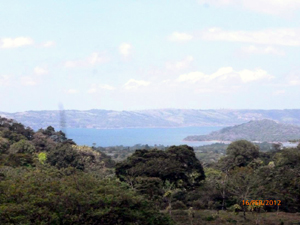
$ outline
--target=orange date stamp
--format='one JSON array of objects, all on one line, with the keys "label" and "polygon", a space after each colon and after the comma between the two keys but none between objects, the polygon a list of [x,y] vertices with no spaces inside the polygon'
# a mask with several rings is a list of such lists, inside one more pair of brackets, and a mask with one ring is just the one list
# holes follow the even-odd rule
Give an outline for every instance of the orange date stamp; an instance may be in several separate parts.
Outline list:
[{"label": "orange date stamp", "polygon": [[267,205],[272,206],[274,205],[275,207],[275,205],[280,206],[281,204],[281,200],[250,200],[252,201],[248,200],[242,200],[244,206],[245,205],[250,205],[263,206]]}]

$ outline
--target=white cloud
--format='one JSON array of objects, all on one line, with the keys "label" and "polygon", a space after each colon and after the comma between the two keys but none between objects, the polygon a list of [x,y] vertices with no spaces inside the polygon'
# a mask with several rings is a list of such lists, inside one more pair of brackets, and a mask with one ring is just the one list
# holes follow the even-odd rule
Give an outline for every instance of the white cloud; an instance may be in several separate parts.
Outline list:
[{"label": "white cloud", "polygon": [[142,86],[147,86],[151,83],[150,82],[142,80],[140,80],[130,79],[129,81],[124,84],[125,89],[131,90],[129,89],[135,89]]},{"label": "white cloud", "polygon": [[74,94],[78,93],[78,90],[74,89],[69,89],[65,91],[67,94]]},{"label": "white cloud", "polygon": [[201,4],[212,5],[220,7],[221,6],[233,6],[242,8],[255,11],[257,12],[271,14],[287,14],[300,9],[300,1],[298,0],[199,0],[197,1]]},{"label": "white cloud", "polygon": [[37,81],[34,77],[30,76],[23,76],[25,77],[21,77],[21,84],[24,86],[35,86],[37,83]]},{"label": "white cloud", "polygon": [[181,75],[176,79],[176,82],[182,82],[195,83],[202,82],[206,83],[213,82],[217,82],[221,83],[224,82],[237,83],[235,82],[247,83],[260,80],[269,80],[273,78],[274,77],[270,75],[265,71],[261,69],[251,70],[234,71],[233,68],[229,67],[225,67],[221,68],[216,72],[212,74],[208,75],[201,72],[193,72]]},{"label": "white cloud", "polygon": [[106,84],[101,84],[98,86],[102,89],[109,90],[115,90],[116,88],[110,85]]},{"label": "white cloud", "polygon": [[35,67],[34,69],[34,73],[37,75],[43,75],[48,73],[48,70],[45,69],[41,67]]},{"label": "white cloud", "polygon": [[124,56],[126,57],[129,56],[130,53],[132,48],[131,44],[127,43],[122,43],[119,47],[119,53]]},{"label": "white cloud", "polygon": [[16,38],[0,38],[0,48],[15,48],[27,46],[31,46],[42,47],[47,48],[52,47],[56,44],[55,43],[54,41],[47,41],[43,43],[37,44],[36,45],[34,41],[32,38],[28,37],[18,37]]},{"label": "white cloud", "polygon": [[31,38],[25,37],[18,37],[16,38],[4,38],[0,39],[0,48],[16,48],[24,46],[33,45],[34,43],[34,42]]},{"label": "white cloud", "polygon": [[282,56],[286,54],[284,52],[277,49],[271,46],[264,47],[260,47],[253,45],[249,45],[251,46],[243,47],[241,48],[242,52],[249,54],[265,54],[280,55]]},{"label": "white cloud", "polygon": [[8,75],[1,75],[0,78],[0,86],[8,86],[10,82],[10,76]]},{"label": "white cloud", "polygon": [[269,80],[273,78],[275,78],[274,77],[270,75],[265,71],[261,69],[257,69],[253,71],[249,70],[243,70],[239,72],[237,72],[238,76],[241,78],[242,82],[246,83],[249,82],[261,80]]},{"label": "white cloud", "polygon": [[180,42],[189,41],[193,39],[193,36],[189,34],[185,33],[174,32],[167,38],[171,41],[176,41]]},{"label": "white cloud", "polygon": [[217,41],[223,41],[240,42],[271,45],[296,46],[300,46],[300,29],[285,28],[277,29],[269,29],[257,31],[226,31],[219,28],[211,28],[202,32],[201,36],[204,40]]},{"label": "white cloud", "polygon": [[43,47],[47,48],[55,46],[55,42],[53,41],[48,41],[44,43],[43,42],[42,47]]},{"label": "white cloud", "polygon": [[208,75],[203,74],[205,73],[199,72],[192,72],[190,73],[181,75],[175,80],[178,82],[189,82],[194,83],[200,81],[198,80],[203,80],[208,79]]},{"label": "white cloud", "polygon": [[75,61],[70,60],[65,62],[64,65],[66,68],[83,67],[91,66],[105,63],[110,60],[108,58],[105,54],[100,54],[96,52],[94,52],[88,57],[84,59],[80,60],[73,60]]},{"label": "white cloud", "polygon": [[166,68],[170,70],[179,70],[187,68],[193,60],[193,57],[192,56],[188,56],[183,60],[178,62],[172,63],[168,62],[167,64],[166,62]]},{"label": "white cloud", "polygon": [[98,92],[97,91],[97,89],[93,87],[89,89],[88,89],[87,93],[91,93],[90,94]]},{"label": "white cloud", "polygon": [[39,67],[38,66],[34,68],[33,73],[32,75],[28,76],[24,76],[20,78],[21,84],[24,86],[34,86],[41,82],[41,75],[47,74],[49,72],[45,68]]},{"label": "white cloud", "polygon": [[87,93],[93,94],[91,93],[96,93],[100,90],[98,89],[102,89],[112,91],[116,89],[116,88],[110,85],[106,84],[99,84],[101,85],[92,84],[90,88],[90,89],[87,90]]}]

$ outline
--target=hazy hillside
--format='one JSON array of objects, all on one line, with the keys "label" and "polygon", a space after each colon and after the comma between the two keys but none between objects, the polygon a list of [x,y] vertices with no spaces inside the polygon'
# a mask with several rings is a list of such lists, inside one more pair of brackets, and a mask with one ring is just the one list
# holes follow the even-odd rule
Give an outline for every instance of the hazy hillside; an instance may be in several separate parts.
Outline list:
[{"label": "hazy hillside", "polygon": [[[286,110],[203,110],[181,109],[161,109],[155,110],[125,111],[98,110],[97,109],[83,111],[77,110],[67,110],[61,115],[64,119],[66,127],[81,128],[130,128],[177,127],[200,126],[231,126],[247,122],[251,120],[269,119],[288,124],[300,125],[300,109]],[[0,116],[12,118],[22,123],[35,129],[44,128],[50,125],[56,127],[60,127],[60,111],[56,110],[49,111],[32,111],[13,113],[0,112]]]},{"label": "hazy hillside", "polygon": [[264,120],[252,121],[239,125],[224,128],[219,131],[213,132],[207,135],[202,135],[188,136],[183,140],[190,141],[209,141],[213,140],[232,141],[243,139],[250,141],[264,141],[268,142],[275,141],[280,141],[284,142],[289,140],[300,139],[300,127],[296,126],[278,123],[274,121],[265,119]]}]

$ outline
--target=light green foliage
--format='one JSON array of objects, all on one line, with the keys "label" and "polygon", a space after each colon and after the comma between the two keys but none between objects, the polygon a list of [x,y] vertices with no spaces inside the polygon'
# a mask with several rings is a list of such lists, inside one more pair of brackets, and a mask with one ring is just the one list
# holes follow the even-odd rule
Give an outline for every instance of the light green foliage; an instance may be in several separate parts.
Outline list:
[{"label": "light green foliage", "polygon": [[269,161],[268,167],[273,168],[275,167],[275,164],[272,160],[270,163]]},{"label": "light green foliage", "polygon": [[208,167],[209,168],[204,168],[204,171],[206,176],[206,180],[214,180],[222,177],[222,173],[221,171],[214,168]]},{"label": "light green foliage", "polygon": [[47,158],[47,153],[43,152],[42,152],[38,154],[38,158],[40,163],[43,164],[46,162]]},{"label": "light green foliage", "polygon": [[99,151],[95,151],[92,147],[84,146],[72,145],[72,149],[76,151],[78,154],[82,163],[83,163],[86,172],[87,171],[92,171],[96,172],[102,170],[106,168],[112,168],[115,164],[113,160],[105,154]]},{"label": "light green foliage", "polygon": [[232,211],[237,215],[239,212],[240,211],[242,210],[241,206],[238,204],[234,204],[234,205],[230,207],[231,212]]}]

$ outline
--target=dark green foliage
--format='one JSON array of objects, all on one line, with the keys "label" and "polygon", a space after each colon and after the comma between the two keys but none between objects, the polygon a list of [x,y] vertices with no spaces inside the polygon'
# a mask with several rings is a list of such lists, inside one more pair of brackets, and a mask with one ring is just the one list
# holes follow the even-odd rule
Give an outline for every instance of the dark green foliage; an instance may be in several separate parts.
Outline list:
[{"label": "dark green foliage", "polygon": [[36,132],[33,136],[33,138],[32,143],[33,143],[35,147],[37,152],[41,152],[43,151],[48,152],[53,148],[55,147],[56,143],[51,139],[45,135],[41,132]]},{"label": "dark green foliage", "polygon": [[[14,121],[3,119],[0,123],[0,218],[0,224],[97,224],[108,225],[112,224],[121,225],[139,224],[152,225],[169,225],[173,224],[169,217],[160,213],[151,202],[129,188],[127,184],[119,181],[114,177],[112,168],[115,164],[110,157],[87,146],[76,146],[74,142],[66,138],[64,133],[55,131],[53,127],[30,134],[25,132],[20,124],[15,125]],[[151,187],[158,182],[151,179],[147,181],[140,180],[141,186]],[[110,179],[102,178],[109,175]],[[156,196],[155,190],[151,195]],[[148,193],[148,188],[143,190]]]},{"label": "dark green foliage", "polygon": [[49,169],[41,171],[35,170],[25,170],[2,168],[0,171],[5,174],[5,179],[0,182],[0,224],[89,224],[98,224],[107,225],[116,224],[125,225],[134,224],[157,225],[169,225],[173,224],[168,217],[160,213],[154,209],[151,203],[127,188],[124,184],[112,179],[100,180],[96,179],[88,174],[82,173],[64,171],[60,171],[53,169]]},{"label": "dark green foliage", "polygon": [[21,134],[15,133],[6,128],[2,129],[1,133],[2,137],[3,137],[9,140],[10,144],[12,144],[21,140],[27,140],[26,137]]},{"label": "dark green foliage", "polygon": [[[277,211],[296,212],[300,211],[300,145],[296,148],[285,148],[281,146],[270,148],[270,144],[263,143],[260,147],[272,151],[259,152],[259,147],[247,141],[242,140],[231,143],[227,149],[227,155],[217,162],[206,164],[205,170],[206,180],[201,163],[196,158],[193,148],[186,146],[171,146],[164,151],[156,149],[138,150],[133,153],[131,149],[121,146],[113,148],[97,148],[97,150],[104,150],[109,154],[133,154],[124,161],[116,165],[116,173],[120,181],[114,176],[114,161],[107,155],[88,146],[77,146],[61,132],[55,132],[53,126],[29,135],[21,125],[14,125],[13,121],[2,119],[0,123],[0,224],[129,224],[153,224],[173,224],[165,214],[159,214],[158,209],[164,209],[175,218],[182,218],[182,224],[200,224],[210,222],[216,224],[223,224],[227,221],[237,221],[242,224],[240,219],[245,216],[249,220],[250,216],[249,208],[242,205],[242,200],[281,200],[281,206],[264,206],[263,211]],[[204,213],[200,218],[198,209],[220,210],[238,207],[242,212],[238,220],[230,220],[229,216],[225,221],[219,217],[223,212],[210,214]],[[226,150],[223,143],[196,150],[222,154]],[[253,211],[251,216],[258,212]],[[53,138],[56,134],[58,139]]]},{"label": "dark green foliage", "polygon": [[74,150],[70,144],[66,144],[62,143],[63,144],[59,144],[52,150],[51,150],[47,156],[47,163],[58,168],[59,169],[64,168],[73,167],[77,169],[84,170],[84,165],[81,158],[80,157],[79,153],[75,150]]},{"label": "dark green foliage", "polygon": [[[186,145],[181,145],[183,146],[172,146],[166,150],[167,155],[173,160],[179,163],[181,170],[184,171],[183,174],[179,175],[180,180],[181,180],[185,183],[181,184],[186,188],[192,188],[198,186],[199,186],[200,182],[205,179],[204,171],[202,166],[200,162],[196,157],[193,148],[190,147]],[[169,180],[177,183],[178,185],[178,180],[167,179]]]},{"label": "dark green foliage", "polygon": [[149,196],[149,199],[154,200],[158,200],[162,199],[159,197],[162,196],[164,194],[163,189],[163,183],[161,179],[156,177],[138,177],[135,181],[135,187],[138,191],[141,194]]},{"label": "dark green foliage", "polygon": [[[233,206],[231,205],[239,204],[244,212],[248,209],[241,204],[242,200],[281,200],[281,206],[274,205],[272,206],[263,206],[264,210],[271,211],[283,210],[287,212],[295,212],[300,210],[300,196],[299,192],[300,182],[300,149],[296,148],[286,148],[282,150],[267,152],[258,152],[257,147],[246,141],[238,141],[232,143],[227,150],[228,155],[210,168],[206,169],[207,178],[203,185],[200,189],[198,199],[193,198],[195,207],[201,208],[205,207],[209,208],[209,200],[215,205],[224,204],[224,209]],[[187,195],[191,196],[192,192]]]},{"label": "dark green foliage", "polygon": [[2,138],[0,135],[0,154],[2,153],[6,153],[8,150],[9,146],[9,142],[6,138]]},{"label": "dark green foliage", "polygon": [[16,154],[9,154],[8,156],[2,157],[4,158],[3,163],[4,165],[14,167],[24,166],[29,167],[34,166],[34,162],[33,155],[29,154],[18,153]]},{"label": "dark green foliage", "polygon": [[40,130],[44,135],[49,136],[49,137],[55,133],[55,129],[51,126],[48,126],[45,130],[41,129]]},{"label": "dark green foliage", "polygon": [[139,177],[155,177],[160,178],[164,182],[168,180],[172,183],[175,183],[175,186],[179,188],[185,188],[190,189],[199,186],[201,180],[205,178],[204,172],[201,163],[196,159],[195,154],[192,148],[185,145],[181,146],[173,146],[166,150],[168,151],[154,150],[138,150],[131,156],[124,161],[116,165],[116,175],[122,180],[126,180],[126,177],[136,178]]},{"label": "dark green foliage", "polygon": [[246,162],[250,161],[258,157],[259,153],[259,150],[257,146],[248,141],[244,140],[238,140],[240,141],[236,141],[230,144],[227,149],[227,155],[235,158],[239,156],[242,156]]},{"label": "dark green foliage", "polygon": [[21,123],[18,123],[12,120],[0,117],[0,131],[2,134],[1,136],[10,140],[12,144],[13,143],[21,140],[22,139],[32,140],[34,132],[31,128],[27,127],[26,129]]},{"label": "dark green foliage", "polygon": [[213,221],[215,218],[214,217],[210,215],[211,216],[204,217],[204,220],[207,221]]},{"label": "dark green foliage", "polygon": [[300,195],[299,191],[300,185],[300,152],[298,148],[287,148],[274,154],[273,158],[273,162],[267,166],[262,167],[258,169],[259,177],[260,175],[260,184],[263,188],[262,191],[262,195],[267,199],[277,200],[281,200],[282,202],[281,206],[278,208],[274,206],[268,207],[266,208],[269,210],[273,209],[274,210],[280,209],[289,212],[295,212],[300,210]]},{"label": "dark green foliage", "polygon": [[77,144],[72,140],[67,138],[64,132],[60,131],[55,131],[55,130],[52,126],[48,126],[45,130],[40,128],[38,132],[42,133],[44,135],[49,138],[53,141],[57,143],[62,143],[62,142],[71,144],[72,145]]},{"label": "dark green foliage", "polygon": [[227,170],[231,168],[238,167],[246,166],[255,159],[259,156],[259,148],[255,145],[248,141],[244,140],[241,140],[233,142],[228,146],[227,151],[227,155],[226,157],[221,159],[220,162],[220,166],[223,170]]},{"label": "dark green foliage", "polygon": [[181,201],[174,201],[176,202],[172,203],[172,209],[176,210],[180,209],[181,210],[186,210],[187,208],[187,206]]}]

